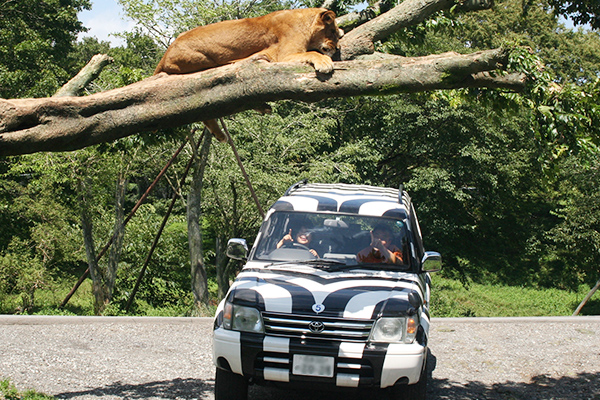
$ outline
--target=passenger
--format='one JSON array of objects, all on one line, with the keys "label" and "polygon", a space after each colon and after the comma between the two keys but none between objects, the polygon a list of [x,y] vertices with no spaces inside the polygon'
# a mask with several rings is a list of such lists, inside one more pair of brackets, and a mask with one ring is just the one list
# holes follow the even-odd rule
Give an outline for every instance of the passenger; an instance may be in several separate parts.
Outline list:
[{"label": "passenger", "polygon": [[309,245],[313,237],[305,226],[301,226],[294,238],[292,234],[292,229],[290,228],[288,233],[278,242],[276,247],[279,248],[283,247],[285,245],[291,246],[295,243],[302,246],[306,247],[313,256],[320,258],[316,250],[310,248]]},{"label": "passenger", "polygon": [[357,261],[361,263],[375,263],[398,264],[403,264],[402,251],[396,246],[391,243],[392,237],[392,232],[388,225],[382,224],[377,224],[371,232],[371,242],[369,246],[360,251],[357,255]]}]

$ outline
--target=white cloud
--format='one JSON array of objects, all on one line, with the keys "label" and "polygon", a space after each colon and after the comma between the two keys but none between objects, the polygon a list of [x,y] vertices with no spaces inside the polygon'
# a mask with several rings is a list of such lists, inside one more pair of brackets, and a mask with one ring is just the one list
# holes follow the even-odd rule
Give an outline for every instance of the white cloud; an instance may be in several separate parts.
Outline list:
[{"label": "white cloud", "polygon": [[101,41],[107,41],[111,42],[112,46],[117,46],[124,45],[124,40],[118,37],[111,36],[114,33],[118,33],[131,30],[135,25],[133,21],[124,19],[122,15],[122,11],[121,7],[116,0],[94,0],[92,4],[92,9],[88,11],[83,11],[78,15],[84,26],[90,30],[79,35],[79,38],[86,37],[95,37]]}]

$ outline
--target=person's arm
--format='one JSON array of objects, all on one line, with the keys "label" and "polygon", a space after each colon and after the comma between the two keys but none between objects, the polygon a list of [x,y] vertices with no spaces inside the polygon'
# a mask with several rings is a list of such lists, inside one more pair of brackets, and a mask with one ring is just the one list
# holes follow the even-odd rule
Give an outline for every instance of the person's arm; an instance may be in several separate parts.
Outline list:
[{"label": "person's arm", "polygon": [[371,242],[370,247],[373,249],[378,251],[385,260],[386,263],[395,263],[396,259],[394,253],[387,248],[382,242],[379,238],[377,238],[373,235],[373,231],[371,231]]},{"label": "person's arm", "polygon": [[393,245],[391,245],[391,247],[386,249],[389,253],[389,260],[387,257],[386,260],[387,262],[395,264],[403,264],[403,257],[401,249]]},{"label": "person's arm", "polygon": [[292,231],[292,229],[289,229],[289,232],[278,242],[276,247],[279,248],[280,248],[285,244],[289,242],[293,242]]}]

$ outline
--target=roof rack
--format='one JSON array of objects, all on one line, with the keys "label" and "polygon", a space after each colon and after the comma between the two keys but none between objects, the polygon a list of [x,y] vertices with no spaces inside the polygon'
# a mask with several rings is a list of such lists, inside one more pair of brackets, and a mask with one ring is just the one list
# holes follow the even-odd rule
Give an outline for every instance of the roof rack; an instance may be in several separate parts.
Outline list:
[{"label": "roof rack", "polygon": [[359,192],[361,194],[372,194],[389,198],[401,204],[403,203],[402,199],[404,194],[403,185],[400,185],[400,189],[364,185],[337,183],[333,184],[315,183],[308,183],[307,178],[289,187],[283,196],[288,196],[294,194],[300,194],[304,192],[320,192],[324,194],[330,193],[345,194],[355,193]]},{"label": "roof rack", "polygon": [[291,192],[308,183],[308,179],[304,179],[292,185],[288,188],[284,194],[284,196],[288,196]]}]

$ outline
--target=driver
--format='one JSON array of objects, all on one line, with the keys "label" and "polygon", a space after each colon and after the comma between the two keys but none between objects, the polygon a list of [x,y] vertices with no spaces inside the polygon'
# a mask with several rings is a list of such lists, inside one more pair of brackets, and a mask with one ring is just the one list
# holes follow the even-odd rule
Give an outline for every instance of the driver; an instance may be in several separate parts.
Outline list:
[{"label": "driver", "polygon": [[305,226],[301,226],[299,230],[296,231],[295,238],[292,234],[292,229],[290,228],[288,233],[278,242],[276,247],[280,248],[285,245],[289,246],[293,246],[295,244],[306,247],[311,254],[319,259],[319,256],[316,250],[310,248],[309,245],[313,237]]}]

